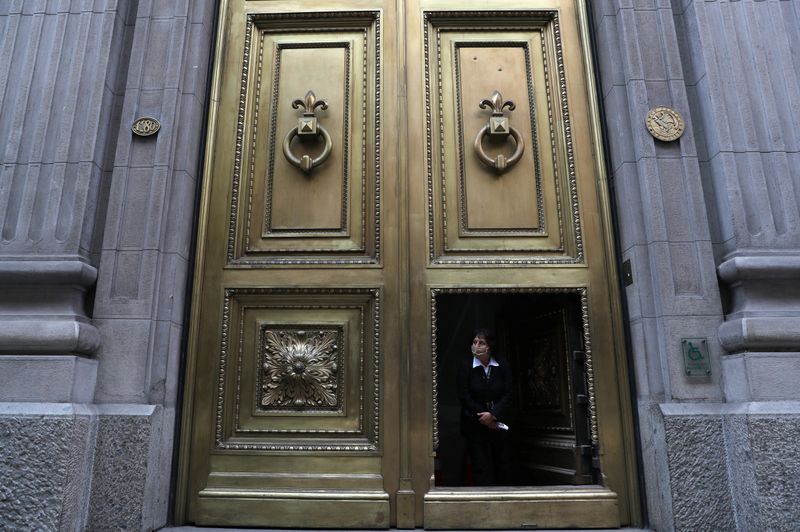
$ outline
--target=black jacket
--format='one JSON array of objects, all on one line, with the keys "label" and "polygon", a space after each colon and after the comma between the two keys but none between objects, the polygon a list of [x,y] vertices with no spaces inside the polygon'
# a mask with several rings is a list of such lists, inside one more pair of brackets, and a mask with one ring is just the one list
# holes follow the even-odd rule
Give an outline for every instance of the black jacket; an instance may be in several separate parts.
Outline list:
[{"label": "black jacket", "polygon": [[460,366],[458,376],[458,390],[461,407],[461,430],[465,435],[490,433],[494,432],[479,423],[477,414],[488,410],[499,421],[507,423],[511,414],[512,406],[512,377],[509,365],[502,360],[495,358],[500,366],[491,366],[490,376],[486,377],[483,366],[473,367],[471,357]]}]

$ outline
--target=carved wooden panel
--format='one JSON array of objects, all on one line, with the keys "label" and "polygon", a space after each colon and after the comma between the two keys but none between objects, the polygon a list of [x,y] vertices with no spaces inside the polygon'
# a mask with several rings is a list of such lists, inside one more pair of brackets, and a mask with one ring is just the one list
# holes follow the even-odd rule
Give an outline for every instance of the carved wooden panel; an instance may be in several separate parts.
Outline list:
[{"label": "carved wooden panel", "polygon": [[513,358],[520,377],[515,381],[518,409],[527,414],[516,420],[518,428],[514,462],[535,484],[584,484],[592,482],[592,477],[584,474],[582,457],[576,436],[578,424],[586,424],[587,419],[576,414],[572,351],[584,349],[576,300],[564,299],[554,303],[553,308],[543,312],[539,309],[525,316],[509,319],[511,332],[526,348],[517,352]]},{"label": "carved wooden panel", "polygon": [[[583,260],[576,186],[561,45],[556,11],[516,12],[513,18],[502,12],[486,12],[477,17],[453,12],[425,13],[426,96],[431,104],[427,115],[429,248],[430,258],[434,263],[497,264],[575,263]],[[494,115],[478,105],[496,90],[511,102],[501,110],[514,134],[499,138],[480,133]],[[478,148],[496,162],[499,155],[508,159],[520,143],[524,147],[517,163],[497,170],[479,159]]]},{"label": "carved wooden panel", "polygon": [[379,445],[380,349],[380,290],[364,288],[318,289],[231,288],[225,292],[219,362],[216,416],[216,449],[238,450],[376,451]]},{"label": "carved wooden panel", "polygon": [[[246,29],[243,72],[240,91],[233,187],[231,198],[228,261],[233,264],[377,263],[380,249],[380,18],[378,12],[338,12],[259,15],[249,15]],[[293,102],[304,99],[310,90],[321,103],[311,111]],[[300,121],[305,116],[315,119],[316,134],[302,135]],[[298,159],[322,160],[310,170],[292,164],[290,154]]]},{"label": "carved wooden panel", "polygon": [[517,367],[521,378],[517,379],[517,395],[520,407],[523,411],[531,413],[526,420],[529,429],[542,432],[559,432],[574,433],[574,414],[572,404],[572,384],[570,368],[571,352],[572,347],[568,339],[567,309],[562,308],[547,313],[528,316],[514,324],[515,334],[524,338],[522,344],[530,347],[528,352],[516,354]]}]

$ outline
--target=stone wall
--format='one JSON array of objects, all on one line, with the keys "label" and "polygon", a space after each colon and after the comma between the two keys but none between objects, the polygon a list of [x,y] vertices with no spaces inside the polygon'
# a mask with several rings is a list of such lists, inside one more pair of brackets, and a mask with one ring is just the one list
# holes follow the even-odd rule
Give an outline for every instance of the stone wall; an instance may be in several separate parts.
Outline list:
[{"label": "stone wall", "polygon": [[87,517],[89,496],[87,477],[92,472],[92,453],[97,430],[96,418],[90,408],[82,405],[43,403],[0,403],[0,478],[4,479],[0,485],[0,530],[80,530]]},{"label": "stone wall", "polygon": [[[3,468],[0,528],[55,530],[156,529],[167,522],[182,337],[193,232],[196,184],[200,171],[209,67],[216,13],[214,0],[12,0],[0,3],[0,133],[6,141],[0,159],[0,397],[0,463]],[[162,128],[155,137],[134,137],[131,123],[141,116],[156,117]]]},{"label": "stone wall", "polygon": [[[798,45],[798,4],[780,0],[602,0],[590,2],[593,14],[613,190],[617,203],[622,259],[631,261],[634,283],[626,288],[649,524],[659,530],[787,530],[799,520],[793,499],[800,495],[795,476],[796,456],[787,446],[765,444],[793,439],[800,414],[798,400],[800,283],[798,204],[797,132],[800,61],[790,53]],[[678,142],[664,143],[653,139],[643,126],[648,109],[664,105],[678,110],[686,121],[686,132]],[[712,373],[708,378],[685,376],[679,340],[690,337],[708,338]]]}]

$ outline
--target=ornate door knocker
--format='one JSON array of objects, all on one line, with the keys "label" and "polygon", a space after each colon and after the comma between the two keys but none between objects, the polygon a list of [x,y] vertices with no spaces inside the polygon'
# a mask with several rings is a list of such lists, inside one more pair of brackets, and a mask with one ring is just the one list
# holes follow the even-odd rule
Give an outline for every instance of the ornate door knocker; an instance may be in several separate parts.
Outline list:
[{"label": "ornate door knocker", "polygon": [[[303,100],[295,99],[292,103],[293,109],[305,108],[303,116],[298,119],[298,125],[288,132],[284,139],[283,146],[283,154],[290,163],[308,174],[313,168],[322,164],[330,155],[332,148],[332,142],[330,136],[315,116],[315,109],[320,106],[322,110],[327,110],[329,104],[324,100],[318,101],[313,91],[309,90]],[[325,143],[323,150],[318,156],[313,158],[305,153],[299,157],[294,154],[291,147],[292,140],[296,137],[302,139],[314,138],[322,136]]]},{"label": "ornate door knocker", "polygon": [[[482,100],[479,105],[481,109],[492,108],[492,113],[487,124],[479,131],[475,139],[474,148],[478,157],[482,163],[493,168],[499,175],[518,162],[524,151],[524,141],[518,130],[510,126],[508,117],[504,116],[503,109],[507,107],[512,112],[516,106],[512,100],[504,101],[500,92],[495,90],[488,99]],[[501,154],[493,158],[487,155],[483,148],[483,139],[487,135],[493,138],[503,138],[512,137],[516,145],[515,150],[511,156],[507,158]]]}]

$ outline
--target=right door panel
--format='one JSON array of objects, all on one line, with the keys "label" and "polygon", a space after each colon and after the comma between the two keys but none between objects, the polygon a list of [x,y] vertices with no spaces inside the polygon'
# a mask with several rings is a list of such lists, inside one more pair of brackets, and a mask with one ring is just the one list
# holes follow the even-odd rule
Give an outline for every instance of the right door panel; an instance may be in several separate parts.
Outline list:
[{"label": "right door panel", "polygon": [[[409,175],[410,383],[426,385],[427,394],[407,394],[410,430],[416,437],[410,442],[411,471],[417,516],[423,515],[425,528],[614,527],[639,520],[631,417],[610,224],[600,147],[586,31],[586,7],[582,2],[554,0],[535,2],[483,2],[484,10],[464,10],[462,2],[421,0],[407,5],[408,118],[409,142]],[[585,460],[576,464],[571,482],[553,474],[551,484],[486,487],[436,486],[436,464],[443,460],[438,427],[451,421],[442,405],[447,404],[451,366],[439,367],[445,352],[438,325],[465,320],[502,331],[511,328],[509,309],[527,300],[543,308],[520,308],[520,316],[549,316],[559,310],[547,301],[568,301],[574,335],[561,347],[568,358],[572,350],[585,352],[586,417],[579,417],[573,403],[570,358],[562,359],[564,418],[572,423],[559,439],[563,457],[595,452],[596,477]],[[513,356],[522,369],[533,367],[522,361],[541,352],[541,345],[515,346]],[[448,303],[461,296],[474,299],[469,308]],[[530,412],[530,427],[546,417],[543,412]],[[463,345],[464,357],[469,357],[469,345]],[[442,313],[459,312],[460,319]]]}]

